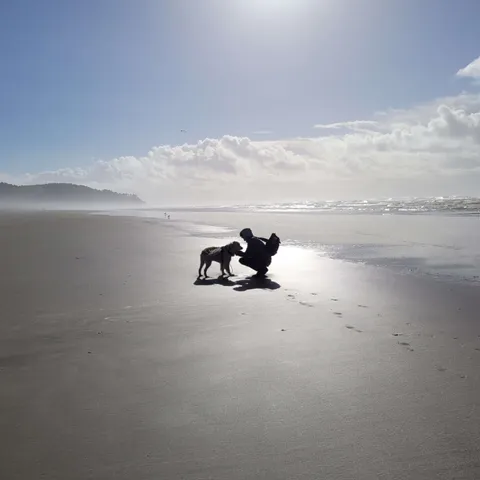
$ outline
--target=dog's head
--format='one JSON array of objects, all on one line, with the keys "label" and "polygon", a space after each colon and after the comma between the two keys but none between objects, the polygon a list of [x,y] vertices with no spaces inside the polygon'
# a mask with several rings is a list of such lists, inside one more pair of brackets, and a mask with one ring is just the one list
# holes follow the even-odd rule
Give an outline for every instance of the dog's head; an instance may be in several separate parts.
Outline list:
[{"label": "dog's head", "polygon": [[244,250],[238,241],[235,241],[225,246],[225,249],[233,256],[240,252]]}]

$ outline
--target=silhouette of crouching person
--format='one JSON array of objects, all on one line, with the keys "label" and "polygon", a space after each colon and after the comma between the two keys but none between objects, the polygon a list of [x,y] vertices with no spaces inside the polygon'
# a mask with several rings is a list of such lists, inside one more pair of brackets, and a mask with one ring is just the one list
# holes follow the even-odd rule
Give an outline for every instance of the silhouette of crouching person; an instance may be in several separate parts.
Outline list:
[{"label": "silhouette of crouching person", "polygon": [[245,228],[240,232],[240,236],[247,244],[247,248],[245,252],[238,252],[237,255],[240,256],[239,263],[256,271],[256,277],[264,277],[268,271],[268,267],[271,263],[271,257],[265,245],[268,240],[264,238],[254,236],[250,228]]}]

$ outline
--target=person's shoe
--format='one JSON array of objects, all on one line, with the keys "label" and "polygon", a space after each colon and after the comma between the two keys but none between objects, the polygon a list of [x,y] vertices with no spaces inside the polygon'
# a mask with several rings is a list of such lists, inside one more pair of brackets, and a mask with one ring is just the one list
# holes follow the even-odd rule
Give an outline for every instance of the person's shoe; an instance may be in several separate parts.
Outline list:
[{"label": "person's shoe", "polygon": [[264,268],[264,269],[259,270],[255,276],[257,278],[264,278],[266,275],[268,271],[268,268]]}]

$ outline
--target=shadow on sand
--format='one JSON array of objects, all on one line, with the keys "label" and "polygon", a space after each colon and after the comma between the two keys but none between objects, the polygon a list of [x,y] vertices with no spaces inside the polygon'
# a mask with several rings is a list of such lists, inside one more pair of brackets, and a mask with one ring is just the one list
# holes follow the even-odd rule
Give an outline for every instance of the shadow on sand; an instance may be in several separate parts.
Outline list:
[{"label": "shadow on sand", "polygon": [[228,277],[218,276],[220,277],[212,278],[197,278],[195,282],[194,281],[194,285],[199,286],[221,285],[224,286],[235,286],[236,282],[231,281]]},{"label": "shadow on sand", "polygon": [[252,276],[241,280],[238,280],[234,289],[236,291],[244,291],[256,289],[276,290],[276,289],[280,288],[280,284],[277,283],[268,278],[259,278]]},{"label": "shadow on sand", "polygon": [[233,287],[234,290],[241,292],[256,289],[274,290],[279,289],[281,285],[267,278],[259,278],[252,276],[240,280],[234,281],[230,280],[230,278],[221,276],[216,278],[197,278],[193,285],[200,286],[217,285]]}]

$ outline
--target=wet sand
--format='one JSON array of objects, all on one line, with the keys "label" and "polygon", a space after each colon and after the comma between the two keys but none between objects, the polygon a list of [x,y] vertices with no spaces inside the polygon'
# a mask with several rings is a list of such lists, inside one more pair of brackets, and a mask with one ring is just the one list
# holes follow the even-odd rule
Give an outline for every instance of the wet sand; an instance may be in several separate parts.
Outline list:
[{"label": "wet sand", "polygon": [[[475,291],[399,275],[380,269],[323,258],[312,251],[294,247],[282,248],[272,264],[270,279],[260,283],[248,279],[248,271],[234,261],[235,276],[229,281],[195,281],[200,249],[219,240],[193,236],[163,221],[60,213],[0,216],[1,279],[0,362],[0,426],[2,434],[0,477],[11,480],[40,478],[57,479],[279,479],[480,479],[480,414],[477,405],[480,394],[480,325],[478,321],[480,302]],[[212,264],[212,276],[219,268]]]}]

